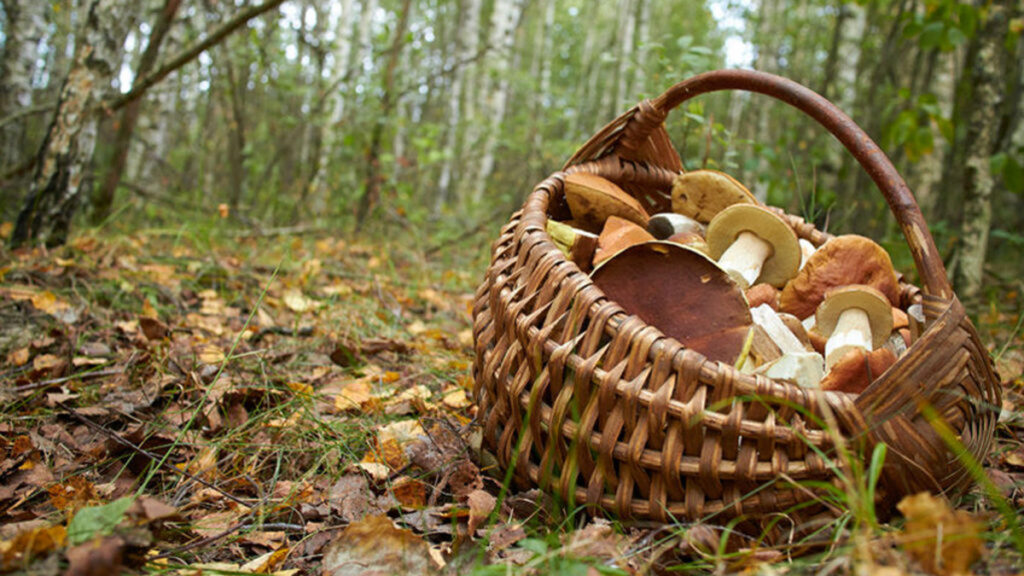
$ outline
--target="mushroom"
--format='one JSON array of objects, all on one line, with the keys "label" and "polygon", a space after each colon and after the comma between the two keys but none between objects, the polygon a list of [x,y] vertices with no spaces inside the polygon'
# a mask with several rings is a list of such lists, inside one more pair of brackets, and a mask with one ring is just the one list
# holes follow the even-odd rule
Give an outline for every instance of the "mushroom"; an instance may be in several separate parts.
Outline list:
[{"label": "mushroom", "polygon": [[804,347],[808,351],[816,351],[812,344],[809,334],[799,319],[790,314],[779,312],[778,317],[783,323]]},{"label": "mushroom", "polygon": [[780,298],[780,310],[804,319],[812,315],[824,299],[825,293],[834,288],[854,284],[868,285],[883,293],[892,305],[898,305],[900,292],[898,282],[889,256],[883,248],[868,238],[855,235],[845,235],[832,238],[810,256],[805,266],[783,288]]},{"label": "mushroom", "polygon": [[656,327],[666,335],[676,339],[685,346],[702,354],[710,360],[735,365],[747,342],[752,322],[750,313],[740,289],[730,277],[706,256],[694,250],[670,242],[654,241],[632,246],[618,253],[590,273],[595,284],[629,313]]},{"label": "mushroom", "polygon": [[712,170],[697,170],[678,175],[673,183],[672,196],[672,208],[674,212],[688,216],[702,223],[706,223],[713,219],[718,213],[727,207],[737,203],[758,204],[756,199],[745,186],[726,174]]},{"label": "mushroom", "polygon": [[593,256],[593,263],[595,267],[622,250],[636,244],[654,240],[654,237],[643,228],[634,223],[616,216],[610,216],[606,221],[597,242],[596,250]]},{"label": "mushroom", "polygon": [[798,239],[801,251],[801,259],[799,269],[802,270],[810,256],[817,250],[813,244],[809,240],[802,238]]},{"label": "mushroom", "polygon": [[556,246],[582,270],[586,271],[590,269],[594,254],[598,244],[598,235],[574,228],[564,223],[549,219],[545,229],[551,237]]},{"label": "mushroom", "polygon": [[824,374],[824,361],[819,353],[807,350],[806,346],[793,334],[776,312],[766,303],[751,309],[751,317],[756,326],[762,328],[781,353],[780,357],[765,365],[758,368],[755,372],[777,380],[790,382],[805,387],[816,387]]},{"label": "mushroom", "polygon": [[589,173],[573,173],[565,177],[564,195],[574,220],[587,231],[598,232],[610,216],[617,216],[635,223],[642,227],[647,225],[648,215],[639,202],[616,184],[604,178]]},{"label": "mushroom", "polygon": [[766,283],[758,283],[745,290],[745,295],[751,308],[754,308],[762,304],[766,304],[776,311],[778,311],[779,293],[778,289],[771,285]]},{"label": "mushroom", "polygon": [[647,231],[658,240],[665,240],[677,235],[685,233],[696,234],[703,237],[706,228],[700,223],[693,219],[685,215],[667,212],[668,213],[661,213],[651,216],[647,223]]},{"label": "mushroom", "polygon": [[826,369],[830,369],[848,352],[859,349],[868,352],[880,347],[885,343],[892,330],[892,319],[891,306],[884,295],[870,286],[862,285],[852,285],[831,290],[816,312],[816,328],[828,339],[825,346],[825,359]]},{"label": "mushroom", "polygon": [[797,271],[800,260],[800,250],[796,235],[786,222],[768,210],[759,206],[747,204],[736,204],[720,212],[710,223],[707,230],[707,241],[711,256],[717,259],[720,266],[732,275],[739,285],[745,289],[758,281],[782,287]]},{"label": "mushroom", "polygon": [[897,356],[891,351],[885,348],[880,348],[873,351],[854,350],[843,356],[824,378],[821,382],[821,389],[859,394],[884,372],[896,362]]},{"label": "mushroom", "polygon": [[669,237],[666,241],[675,243],[698,251],[706,255],[708,254],[708,248],[703,235],[694,233],[683,232]]}]

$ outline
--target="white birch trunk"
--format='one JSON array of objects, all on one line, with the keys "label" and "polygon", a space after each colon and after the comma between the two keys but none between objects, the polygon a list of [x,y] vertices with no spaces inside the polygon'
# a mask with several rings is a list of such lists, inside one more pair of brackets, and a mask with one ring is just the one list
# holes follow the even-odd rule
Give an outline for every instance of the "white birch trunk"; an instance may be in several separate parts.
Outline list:
[{"label": "white birch trunk", "polygon": [[77,41],[75,58],[62,88],[56,112],[43,143],[39,158],[23,208],[18,217],[11,244],[19,245],[31,239],[41,239],[48,245],[59,245],[66,241],[71,219],[76,211],[95,145],[97,130],[96,104],[105,96],[120,61],[125,38],[126,12],[125,0],[92,0],[85,11],[85,22]]},{"label": "white birch trunk", "polygon": [[[31,106],[33,98],[32,80],[36,66],[40,43],[46,34],[46,14],[51,9],[49,3],[38,0],[5,0],[3,4],[7,17],[3,60],[0,64],[0,119]],[[2,144],[0,148],[0,166],[12,166],[22,159],[24,122],[18,120],[7,123],[0,133]]]},{"label": "white birch trunk", "polygon": [[487,97],[487,113],[488,129],[484,139],[479,173],[473,182],[472,202],[475,206],[481,201],[490,175],[494,166],[494,156],[505,113],[509,88],[508,65],[515,38],[515,29],[524,8],[524,0],[496,0],[491,24],[489,64],[488,68],[490,81],[486,83],[487,88],[483,92]]},{"label": "white birch trunk", "polygon": [[618,49],[616,75],[616,86],[613,104],[613,115],[624,109],[627,98],[627,88],[630,84],[629,81],[633,52],[635,21],[635,5],[633,0],[619,0],[619,12],[620,18],[617,39]]},{"label": "white birch trunk", "polygon": [[330,164],[336,149],[341,124],[344,118],[348,85],[348,73],[352,47],[353,33],[352,10],[353,0],[342,0],[336,35],[336,45],[333,53],[334,69],[330,78],[329,89],[332,93],[329,99],[331,110],[328,122],[324,126],[321,133],[321,144],[318,155],[314,177],[310,185],[312,189],[312,206],[314,214],[324,214],[330,192],[328,181]]},{"label": "white birch trunk", "polygon": [[480,12],[480,0],[468,0],[464,7],[465,12],[460,15],[462,34],[458,36],[455,54],[453,75],[448,103],[448,114],[444,150],[444,157],[438,182],[438,188],[433,213],[438,215],[451,198],[451,189],[457,165],[462,166],[459,156],[459,129],[463,119],[461,103],[466,102],[465,116],[472,121],[473,112],[471,104],[475,95],[467,80],[471,80],[472,60],[479,48],[478,35]]},{"label": "white birch trunk", "polygon": [[647,58],[648,56],[650,8],[651,0],[637,0],[640,5],[638,18],[636,24],[636,38],[637,42],[635,59],[638,64],[634,70],[631,92],[630,96],[635,100],[641,93],[646,93],[647,87],[647,80],[646,76],[643,72],[648,65]]}]

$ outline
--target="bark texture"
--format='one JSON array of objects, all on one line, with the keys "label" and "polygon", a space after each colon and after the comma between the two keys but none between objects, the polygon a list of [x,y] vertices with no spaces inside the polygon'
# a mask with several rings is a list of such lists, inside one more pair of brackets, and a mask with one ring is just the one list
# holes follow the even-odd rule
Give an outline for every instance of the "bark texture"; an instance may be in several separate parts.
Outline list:
[{"label": "bark texture", "polygon": [[984,26],[977,35],[977,49],[970,64],[973,89],[968,120],[966,155],[964,165],[964,190],[963,223],[961,229],[961,243],[955,279],[956,287],[963,299],[969,301],[979,297],[982,285],[982,276],[992,217],[992,195],[995,183],[990,167],[990,158],[995,153],[998,142],[998,131],[1004,97],[1004,74],[1006,63],[1006,52],[1003,47],[1008,27],[1007,17],[1011,8],[1008,0],[992,1]]},{"label": "bark texture", "polygon": [[[3,59],[0,63],[0,118],[6,119],[10,115],[29,108],[33,99],[32,78],[38,54],[38,47],[46,32],[46,14],[49,9],[49,3],[38,0],[3,0],[3,8],[7,17],[3,55]],[[22,160],[21,152],[23,148],[24,122],[11,121],[4,124],[0,130],[0,168],[14,166]]]},{"label": "bark texture", "polygon": [[79,37],[74,62],[62,87],[56,112],[40,150],[29,191],[16,223],[11,242],[16,247],[32,239],[42,240],[48,245],[60,245],[66,240],[71,220],[80,198],[95,144],[97,123],[93,110],[104,89],[108,88],[115,69],[120,62],[120,53],[124,38],[125,4],[117,0],[91,0],[86,11],[85,22]]}]

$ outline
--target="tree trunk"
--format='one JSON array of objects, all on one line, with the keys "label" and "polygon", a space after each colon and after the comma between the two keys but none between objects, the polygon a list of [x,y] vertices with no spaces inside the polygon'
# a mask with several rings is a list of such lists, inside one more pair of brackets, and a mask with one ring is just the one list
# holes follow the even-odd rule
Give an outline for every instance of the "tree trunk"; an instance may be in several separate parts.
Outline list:
[{"label": "tree trunk", "polygon": [[77,43],[75,60],[62,87],[56,112],[41,147],[28,193],[11,238],[11,245],[17,247],[32,239],[39,239],[52,246],[64,243],[69,232],[71,220],[77,207],[95,144],[97,125],[93,109],[103,90],[109,86],[120,57],[124,36],[119,27],[123,25],[125,5],[116,0],[91,0],[85,13],[85,22]]},{"label": "tree trunk", "polygon": [[460,14],[461,25],[458,29],[463,32],[457,35],[453,74],[448,104],[448,114],[444,148],[444,154],[433,211],[435,215],[440,213],[449,200],[452,186],[457,167],[461,167],[460,158],[460,126],[464,125],[462,111],[462,102],[466,101],[466,119],[470,119],[470,103],[474,95],[469,84],[471,67],[470,63],[478,49],[480,0],[468,0],[463,8],[464,13]]},{"label": "tree trunk", "polygon": [[524,0],[496,0],[492,17],[490,36],[490,49],[488,70],[491,81],[486,83],[488,128],[483,143],[479,172],[473,182],[472,204],[477,205],[481,201],[494,165],[494,155],[506,109],[509,87],[508,65],[514,44],[516,27],[521,18],[524,7]]},{"label": "tree trunk", "polygon": [[[30,107],[33,99],[32,78],[38,56],[38,47],[47,31],[46,13],[51,9],[49,3],[38,0],[3,0],[3,7],[7,17],[5,31],[3,59],[0,63],[0,119],[6,119],[10,115]],[[24,120],[6,122],[0,129],[0,169],[5,169],[18,164],[22,159],[24,131]]]},{"label": "tree trunk", "polygon": [[[112,162],[101,186],[94,195],[92,221],[97,224],[106,220],[109,216],[117,188],[122,178],[132,138],[142,105],[142,98],[130,102],[122,112],[115,139],[112,154]],[[162,44],[181,4],[181,0],[166,0],[152,29],[149,40],[136,69],[135,78],[142,78],[149,74],[156,62]]]},{"label": "tree trunk", "polygon": [[328,184],[329,166],[336,150],[341,125],[344,120],[353,37],[354,33],[353,22],[353,0],[342,0],[341,11],[336,32],[337,38],[334,53],[334,70],[329,83],[331,110],[328,122],[323,126],[321,134],[321,143],[311,187],[313,192],[313,213],[321,215],[325,212],[330,191]]},{"label": "tree trunk", "polygon": [[634,42],[635,16],[635,4],[633,0],[619,0],[619,11],[620,23],[617,38],[617,57],[616,80],[613,107],[615,115],[625,108],[627,100],[627,88],[630,84],[629,77],[632,65]]},{"label": "tree trunk", "polygon": [[978,47],[969,69],[973,87],[968,121],[966,155],[964,166],[964,217],[961,229],[961,241],[955,277],[957,290],[965,301],[973,301],[980,295],[983,269],[992,219],[992,194],[995,182],[990,170],[990,158],[994,154],[998,140],[998,130],[1005,90],[1004,79],[1006,51],[1003,47],[1008,27],[1007,15],[1010,9],[1010,0],[995,0],[989,6],[987,18],[976,36]]},{"label": "tree trunk", "polygon": [[358,202],[355,231],[359,232],[373,209],[375,208],[380,198],[380,191],[383,178],[380,163],[381,146],[383,142],[384,130],[395,104],[394,78],[403,47],[411,10],[411,0],[403,0],[398,21],[395,28],[384,73],[381,98],[381,108],[376,117],[371,135],[371,140],[366,155],[367,174],[363,193]]}]

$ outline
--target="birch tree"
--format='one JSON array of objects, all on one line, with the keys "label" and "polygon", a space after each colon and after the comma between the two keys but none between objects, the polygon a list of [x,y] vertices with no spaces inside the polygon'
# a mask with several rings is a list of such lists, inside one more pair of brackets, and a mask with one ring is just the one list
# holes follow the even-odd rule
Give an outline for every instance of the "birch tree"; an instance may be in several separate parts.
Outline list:
[{"label": "birch tree", "polygon": [[344,119],[354,30],[353,25],[353,0],[342,0],[336,33],[336,39],[333,54],[333,69],[328,86],[331,113],[321,132],[321,143],[312,182],[314,214],[322,214],[326,208],[329,194],[328,177],[328,169],[336,148],[341,125]]},{"label": "birch tree", "polygon": [[125,4],[117,0],[91,0],[85,13],[85,21],[79,37],[74,62],[62,87],[56,111],[42,146],[26,199],[17,219],[11,241],[13,246],[18,246],[33,238],[41,239],[48,245],[62,244],[67,237],[71,219],[77,207],[95,144],[98,123],[92,110],[109,85],[120,58],[124,38]]},{"label": "birch tree", "polygon": [[0,168],[18,164],[24,144],[24,123],[17,120],[16,115],[25,113],[33,103],[32,77],[36,67],[39,46],[46,33],[46,14],[51,9],[49,3],[38,0],[3,0],[2,5],[7,18],[4,33],[5,37],[3,59],[0,63],[0,119],[3,123],[0,133],[0,158]]},{"label": "birch tree", "polygon": [[968,117],[966,156],[964,166],[964,199],[959,258],[955,277],[958,290],[965,300],[975,299],[980,293],[983,269],[992,219],[992,195],[995,183],[990,168],[990,158],[994,154],[998,138],[998,130],[1004,96],[1004,79],[1006,52],[1003,47],[1008,28],[1008,13],[1011,9],[1011,0],[994,0],[989,6],[985,22],[976,37],[977,47],[970,65],[970,76],[973,89]]},{"label": "birch tree", "polygon": [[468,103],[472,101],[473,94],[469,87],[471,64],[479,48],[479,37],[478,32],[481,4],[480,0],[465,0],[459,18],[461,24],[459,28],[466,31],[457,35],[454,67],[448,104],[447,126],[445,135],[444,156],[438,181],[437,194],[433,212],[437,215],[449,200],[456,164],[459,160],[460,125],[463,118],[462,109],[463,100],[467,102],[465,117],[472,119],[473,115]]},{"label": "birch tree", "polygon": [[494,165],[494,155],[505,114],[509,88],[508,65],[514,45],[516,26],[521,18],[525,4],[525,0],[495,0],[491,21],[487,72],[488,76],[483,92],[487,112],[486,117],[488,125],[484,138],[479,172],[473,182],[472,202],[475,206],[481,201]]},{"label": "birch tree", "polygon": [[[129,102],[122,111],[115,138],[111,164],[100,187],[93,198],[93,220],[95,224],[108,219],[118,185],[121,180],[127,161],[129,149],[142,106],[142,98]],[[173,23],[182,0],[165,0],[151,31],[148,42],[135,71],[135,78],[146,77],[155,66],[161,46]]]}]

